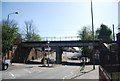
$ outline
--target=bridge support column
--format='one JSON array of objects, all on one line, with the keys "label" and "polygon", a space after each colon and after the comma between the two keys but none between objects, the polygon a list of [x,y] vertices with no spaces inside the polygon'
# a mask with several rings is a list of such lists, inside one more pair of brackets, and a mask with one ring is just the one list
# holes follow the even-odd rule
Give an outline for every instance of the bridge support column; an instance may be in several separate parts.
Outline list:
[{"label": "bridge support column", "polygon": [[61,47],[57,47],[56,50],[56,63],[59,64],[62,62],[62,54],[63,52]]}]

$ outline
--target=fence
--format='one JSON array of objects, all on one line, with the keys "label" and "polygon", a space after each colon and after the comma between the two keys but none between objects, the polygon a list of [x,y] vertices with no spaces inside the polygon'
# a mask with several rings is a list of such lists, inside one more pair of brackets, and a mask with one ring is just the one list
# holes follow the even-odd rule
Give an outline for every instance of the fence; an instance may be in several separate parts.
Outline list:
[{"label": "fence", "polygon": [[[102,77],[102,79],[110,79],[105,81],[120,81],[120,52],[118,43],[113,43],[108,45],[109,47],[109,49],[107,48],[103,45],[101,50],[100,59],[100,68],[103,68],[101,69],[100,70],[100,77]],[[103,76],[105,74],[108,76]]]}]

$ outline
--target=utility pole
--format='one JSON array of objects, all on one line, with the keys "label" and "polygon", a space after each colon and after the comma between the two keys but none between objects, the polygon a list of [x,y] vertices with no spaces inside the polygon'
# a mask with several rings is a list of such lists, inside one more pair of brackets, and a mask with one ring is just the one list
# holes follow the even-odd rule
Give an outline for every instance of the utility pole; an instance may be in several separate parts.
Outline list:
[{"label": "utility pole", "polygon": [[49,66],[49,62],[50,64],[49,59],[49,54],[50,50],[49,49],[50,49],[49,44],[50,42],[48,40],[47,45],[48,43],[48,68]]},{"label": "utility pole", "polygon": [[95,69],[95,60],[94,47],[94,30],[93,17],[93,11],[92,0],[91,1],[91,13],[92,25],[92,34],[93,38],[92,36],[93,44],[93,69]]},{"label": "utility pole", "polygon": [[114,24],[112,25],[113,27],[113,41],[115,41],[115,35],[114,28]]}]

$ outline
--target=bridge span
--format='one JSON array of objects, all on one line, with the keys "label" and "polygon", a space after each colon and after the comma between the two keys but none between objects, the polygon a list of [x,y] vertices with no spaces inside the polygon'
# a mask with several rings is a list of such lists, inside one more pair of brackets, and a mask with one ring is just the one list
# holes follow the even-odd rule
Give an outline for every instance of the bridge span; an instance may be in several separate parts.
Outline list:
[{"label": "bridge span", "polygon": [[[76,40],[72,41],[49,41],[49,46],[52,47],[78,47],[91,46],[93,42],[93,40]],[[47,47],[48,45],[48,41],[25,41],[27,42],[22,42],[21,45],[23,47]],[[98,40],[94,40],[94,44],[92,45],[96,46],[99,46],[100,41]]]},{"label": "bridge span", "polygon": [[[28,56],[31,49],[31,48],[36,47],[40,48],[43,47],[48,47],[48,46],[52,48],[53,51],[53,48],[56,53],[56,63],[61,63],[62,61],[62,55],[63,51],[62,47],[83,47],[88,46],[99,47],[100,45],[100,41],[98,40],[93,40],[95,41],[91,40],[70,40],[72,41],[68,40],[70,41],[49,41],[49,44],[48,41],[30,41],[22,42],[19,46],[18,44],[19,48],[15,58],[13,59],[17,61],[18,61],[18,60],[22,62],[25,61]],[[93,43],[95,44],[92,44]]]}]

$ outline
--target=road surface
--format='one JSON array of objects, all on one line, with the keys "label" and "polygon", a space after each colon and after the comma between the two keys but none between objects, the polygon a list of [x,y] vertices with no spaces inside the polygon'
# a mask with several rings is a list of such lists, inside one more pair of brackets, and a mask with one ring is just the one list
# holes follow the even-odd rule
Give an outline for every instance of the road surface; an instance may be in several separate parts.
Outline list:
[{"label": "road surface", "polygon": [[[62,80],[67,79],[88,79],[86,78],[91,79],[98,79],[98,70],[93,71],[92,69],[91,71],[92,67],[93,66],[88,66],[84,68],[86,69],[82,72],[80,71],[82,67],[82,62],[81,64],[79,60],[77,60],[71,61],[67,59],[75,54],[71,53],[70,54],[64,53],[63,55],[63,62],[64,60],[63,64],[60,64],[50,65],[50,67],[43,67],[43,65],[41,64],[25,64],[13,63],[12,66],[9,67],[8,70],[4,71],[2,71],[2,79],[64,79]],[[54,57],[55,58],[54,54],[53,56],[49,56],[51,57]],[[87,76],[92,75],[89,77]],[[96,78],[95,76],[96,74]]]},{"label": "road surface", "polygon": [[56,65],[52,67],[44,67],[37,65],[28,65],[30,66],[26,65],[19,65],[17,66],[12,66],[7,70],[2,72],[2,79],[63,79],[72,78],[73,76],[74,75],[79,71],[80,67],[81,66],[76,66],[60,65]]},{"label": "road surface", "polygon": [[[15,64],[13,63],[14,66],[10,66],[8,70],[2,72],[2,78],[5,79],[61,79],[72,78],[75,74],[76,73],[80,70],[81,66],[78,65],[81,65],[79,61],[76,61],[74,65],[74,62],[70,64],[69,62],[69,64],[65,64],[61,65],[60,64],[58,65],[54,64],[56,65],[50,65],[53,67],[42,67],[42,65],[40,64]],[[74,53],[64,53],[63,56],[63,60],[65,61],[69,60],[67,58],[72,56],[76,54]],[[50,55],[49,57],[53,59],[55,59],[55,53],[54,55]],[[76,64],[77,62],[77,66]]]}]

